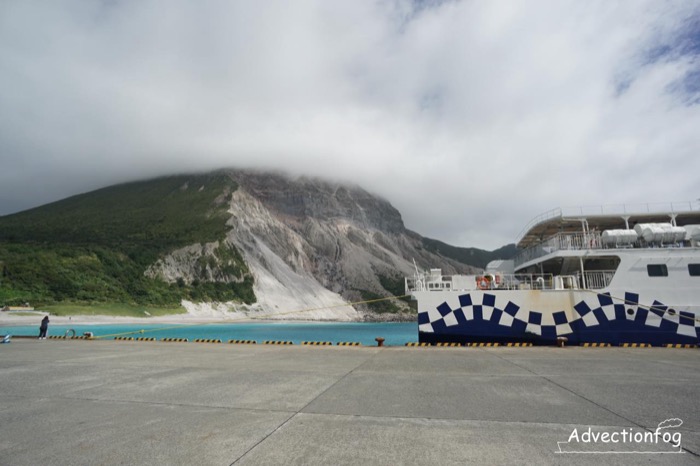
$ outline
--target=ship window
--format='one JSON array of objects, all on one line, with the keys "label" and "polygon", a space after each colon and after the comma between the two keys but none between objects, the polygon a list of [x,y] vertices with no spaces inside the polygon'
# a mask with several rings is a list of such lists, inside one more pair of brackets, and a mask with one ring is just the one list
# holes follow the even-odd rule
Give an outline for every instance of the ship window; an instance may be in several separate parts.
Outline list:
[{"label": "ship window", "polygon": [[700,264],[688,264],[688,268],[690,276],[700,276]]},{"label": "ship window", "polygon": [[648,264],[647,266],[648,276],[653,277],[668,277],[668,270],[666,264]]}]

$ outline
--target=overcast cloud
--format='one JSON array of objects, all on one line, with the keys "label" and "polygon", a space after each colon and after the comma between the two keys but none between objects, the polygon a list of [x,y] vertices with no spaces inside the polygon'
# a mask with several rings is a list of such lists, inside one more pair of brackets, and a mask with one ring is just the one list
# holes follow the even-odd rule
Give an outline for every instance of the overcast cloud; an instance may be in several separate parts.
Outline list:
[{"label": "overcast cloud", "polygon": [[101,2],[5,0],[0,3],[0,216],[114,183],[176,172],[232,167],[270,168],[355,183],[387,199],[402,212],[407,228],[452,244],[492,249],[515,240],[521,228],[535,215],[558,206],[697,200],[700,196],[700,1],[627,0],[475,1],[452,2],[285,0],[257,1],[105,0]]}]

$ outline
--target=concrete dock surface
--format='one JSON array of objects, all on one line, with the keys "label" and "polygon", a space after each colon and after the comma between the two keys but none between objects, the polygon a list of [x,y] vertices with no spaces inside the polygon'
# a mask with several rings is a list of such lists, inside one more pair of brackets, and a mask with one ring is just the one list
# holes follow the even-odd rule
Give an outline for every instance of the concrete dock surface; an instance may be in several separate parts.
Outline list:
[{"label": "concrete dock surface", "polygon": [[[289,346],[113,341],[16,340],[0,346],[0,465],[191,465],[494,464],[700,464],[700,350],[656,348],[446,348]],[[652,443],[652,432],[660,432]]]}]

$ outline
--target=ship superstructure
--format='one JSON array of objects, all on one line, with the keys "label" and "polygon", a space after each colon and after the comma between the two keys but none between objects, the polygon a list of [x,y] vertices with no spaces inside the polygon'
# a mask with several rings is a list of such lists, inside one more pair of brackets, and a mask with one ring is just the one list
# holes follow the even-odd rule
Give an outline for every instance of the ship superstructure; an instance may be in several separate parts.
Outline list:
[{"label": "ship superstructure", "polygon": [[495,261],[480,275],[443,276],[438,268],[406,278],[406,289],[418,302],[419,338],[421,342],[531,342],[537,344],[553,344],[563,340],[571,344],[594,343],[697,344],[700,312],[700,204],[686,203],[586,207],[555,209],[532,220],[519,236],[517,245],[520,252],[513,261]]}]

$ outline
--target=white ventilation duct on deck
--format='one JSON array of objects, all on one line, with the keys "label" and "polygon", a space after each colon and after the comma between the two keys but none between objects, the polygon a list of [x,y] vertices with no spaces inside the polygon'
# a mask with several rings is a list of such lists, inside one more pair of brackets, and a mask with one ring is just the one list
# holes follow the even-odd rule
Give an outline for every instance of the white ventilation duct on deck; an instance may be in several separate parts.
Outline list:
[{"label": "white ventilation duct on deck", "polygon": [[684,241],[687,233],[685,228],[684,227],[672,226],[668,231],[668,233],[673,235],[673,242],[676,243]]},{"label": "white ventilation duct on deck", "polygon": [[689,240],[696,241],[700,241],[700,225],[686,225],[685,224],[684,229],[686,231],[686,235],[684,239]]},{"label": "white ventilation duct on deck", "polygon": [[683,241],[686,236],[686,228],[674,226],[669,223],[649,223],[647,224],[636,224],[633,230],[648,243],[667,244],[671,244]]},{"label": "white ventilation duct on deck", "polygon": [[[658,224],[652,223],[647,224],[639,224],[635,225],[634,229],[638,236],[642,238],[649,243],[660,243],[663,241],[664,233],[664,229]],[[667,225],[671,226],[670,224]]]},{"label": "white ventilation duct on deck", "polygon": [[604,230],[601,235],[601,240],[604,245],[627,246],[632,244],[637,241],[638,235],[636,231],[631,229],[620,229],[618,230]]}]

